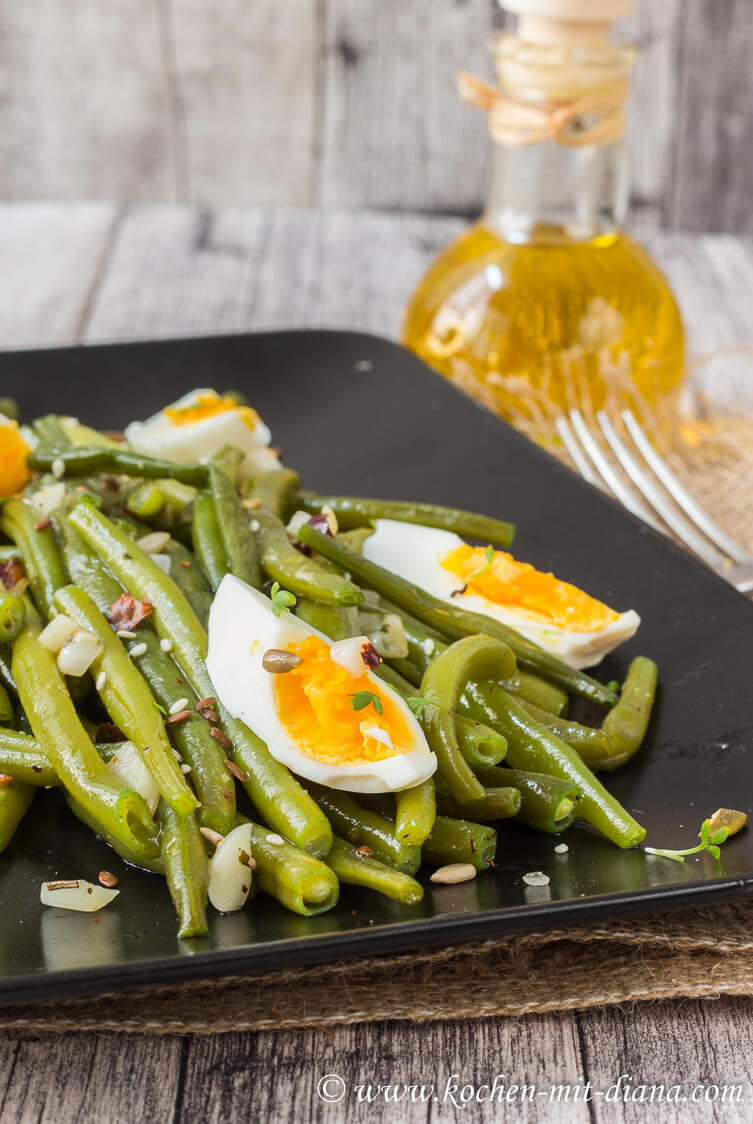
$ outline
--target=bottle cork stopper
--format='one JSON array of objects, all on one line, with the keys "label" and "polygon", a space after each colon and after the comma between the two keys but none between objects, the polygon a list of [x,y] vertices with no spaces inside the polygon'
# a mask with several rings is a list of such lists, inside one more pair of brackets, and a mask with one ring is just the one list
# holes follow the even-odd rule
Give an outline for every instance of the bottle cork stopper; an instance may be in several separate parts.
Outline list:
[{"label": "bottle cork stopper", "polygon": [[612,22],[630,17],[635,7],[635,0],[498,0],[502,8],[519,16],[518,36],[525,41],[543,43],[567,43],[598,44],[608,40]]}]

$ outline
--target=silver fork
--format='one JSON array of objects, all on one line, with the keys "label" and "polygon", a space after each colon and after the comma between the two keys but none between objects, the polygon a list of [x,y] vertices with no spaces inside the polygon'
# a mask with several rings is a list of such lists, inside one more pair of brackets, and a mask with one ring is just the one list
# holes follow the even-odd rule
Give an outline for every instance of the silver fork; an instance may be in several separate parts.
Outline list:
[{"label": "silver fork", "polygon": [[571,410],[568,415],[557,419],[557,430],[580,474],[590,483],[609,492],[633,514],[660,532],[670,531],[713,570],[743,593],[753,592],[753,557],[727,534],[698,502],[654,448],[631,411],[623,410],[620,416],[630,443],[618,433],[605,411],[597,412],[598,433],[593,431],[579,410]]}]

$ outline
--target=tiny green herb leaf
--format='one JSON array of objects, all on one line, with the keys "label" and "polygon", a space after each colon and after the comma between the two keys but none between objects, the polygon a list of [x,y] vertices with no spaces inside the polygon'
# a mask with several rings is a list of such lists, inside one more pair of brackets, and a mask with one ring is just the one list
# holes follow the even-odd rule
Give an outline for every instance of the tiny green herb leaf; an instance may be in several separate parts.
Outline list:
[{"label": "tiny green herb leaf", "polygon": [[466,585],[478,577],[483,575],[490,569],[494,559],[494,547],[490,545],[486,547],[484,553],[485,563],[472,572],[466,579]]},{"label": "tiny green herb leaf", "polygon": [[168,717],[168,711],[160,704],[155,700],[153,700],[153,703],[158,712],[164,717]]},{"label": "tiny green herb leaf", "polygon": [[368,691],[360,691],[350,696],[352,706],[355,711],[359,711],[373,704],[374,709],[378,715],[383,715],[383,705],[378,695]]},{"label": "tiny green herb leaf", "polygon": [[406,699],[408,705],[411,710],[417,717],[422,715],[426,708],[432,704],[426,699],[420,696],[413,696]]},{"label": "tiny green herb leaf", "polygon": [[719,845],[725,842],[729,834],[729,829],[725,827],[720,828],[712,834],[710,820],[706,819],[701,826],[700,843],[696,846],[682,850],[660,849],[649,847],[644,848],[645,852],[683,863],[686,856],[706,851],[718,862],[720,857],[720,849]]},{"label": "tiny green herb leaf", "polygon": [[295,595],[281,588],[279,582],[275,580],[271,588],[270,597],[275,615],[279,617],[282,612],[288,612],[290,608],[296,604],[296,599]]}]

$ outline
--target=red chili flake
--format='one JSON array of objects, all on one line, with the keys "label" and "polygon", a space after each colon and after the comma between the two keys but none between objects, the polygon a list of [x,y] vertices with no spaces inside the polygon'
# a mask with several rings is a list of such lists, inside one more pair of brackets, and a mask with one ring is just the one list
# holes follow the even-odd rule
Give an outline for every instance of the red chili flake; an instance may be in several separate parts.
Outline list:
[{"label": "red chili flake", "polygon": [[52,526],[51,520],[49,518],[45,518],[34,523],[33,527],[35,531],[42,531],[48,529]]},{"label": "red chili flake", "polygon": [[114,744],[126,740],[125,736],[117,725],[110,723],[100,723],[97,727],[94,741],[103,744]]},{"label": "red chili flake", "polygon": [[103,489],[110,491],[118,491],[120,488],[120,483],[116,477],[106,476],[101,479],[101,485]]},{"label": "red chili flake", "polygon": [[146,618],[152,613],[152,606],[149,600],[139,601],[129,593],[123,593],[110,607],[110,623],[115,631],[132,631]]},{"label": "red chili flake", "polygon": [[13,590],[18,583],[26,578],[26,572],[22,562],[19,558],[14,557],[5,561],[0,561],[0,584],[7,590]]},{"label": "red chili flake", "polygon": [[9,786],[12,782],[12,777],[6,775],[0,774],[0,787]]},{"label": "red chili flake", "polygon": [[242,783],[245,783],[248,779],[246,773],[238,767],[235,763],[228,759],[223,762],[225,766],[232,775]]},{"label": "red chili flake", "polygon": [[364,663],[369,669],[374,670],[379,667],[382,661],[381,657],[375,647],[371,642],[367,642],[362,646],[361,653],[361,657]]},{"label": "red chili flake", "polygon": [[191,563],[187,560],[183,560],[180,564],[182,568],[187,569],[190,567]]},{"label": "red chili flake", "polygon": [[306,523],[320,533],[334,537],[330,525],[327,515],[321,512],[311,516]]},{"label": "red chili flake", "polygon": [[184,710],[168,716],[165,720],[165,725],[178,723],[183,721],[192,716],[195,712],[191,710]]}]

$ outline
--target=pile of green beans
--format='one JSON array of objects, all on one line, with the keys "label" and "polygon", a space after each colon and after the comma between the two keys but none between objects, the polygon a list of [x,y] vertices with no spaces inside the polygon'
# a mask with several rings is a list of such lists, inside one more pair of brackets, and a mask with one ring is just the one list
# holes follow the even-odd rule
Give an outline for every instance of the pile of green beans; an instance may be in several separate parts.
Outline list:
[{"label": "pile of green beans", "polygon": [[[508,833],[510,821],[555,836],[581,817],[619,847],[636,846],[646,833],[594,775],[626,765],[645,741],[657,684],[657,666],[643,656],[632,660],[620,692],[569,666],[497,621],[443,602],[362,557],[362,545],[377,518],[444,529],[507,550],[516,529],[500,519],[431,504],[315,494],[301,490],[299,474],[282,466],[243,478],[244,455],[236,448],[224,447],[207,463],[183,464],[143,455],[79,422],[49,414],[32,422],[39,443],[27,461],[33,477],[24,495],[0,500],[0,564],[22,563],[25,579],[12,589],[0,585],[0,851],[8,847],[38,788],[59,788],[70,810],[124,860],[163,877],[175,907],[181,940],[209,933],[208,888],[214,846],[240,822],[249,825],[254,863],[251,898],[260,890],[303,918],[318,915],[337,904],[341,884],[377,893],[409,907],[423,900],[422,868],[462,862],[480,873],[497,864],[497,832]],[[358,795],[298,778],[280,763],[252,728],[225,710],[208,675],[206,622],[213,594],[228,573],[260,591],[283,589],[297,618],[332,641],[363,635],[391,640],[377,673],[386,692],[393,691],[410,706],[437,761],[437,774],[402,792]],[[84,676],[65,678],[40,638],[43,627],[61,613],[97,641],[100,649]],[[154,781],[152,812],[145,799],[122,783],[109,766],[129,741]],[[584,726],[566,717],[572,694],[606,708],[600,727]],[[40,514],[39,499],[52,481],[63,483],[64,497],[49,515]],[[139,616],[121,626],[114,606],[123,602]],[[296,536],[285,526],[295,513]],[[238,809],[246,800],[251,819]]]}]

